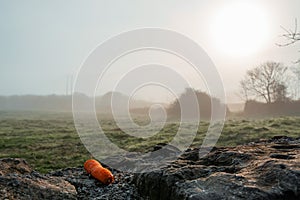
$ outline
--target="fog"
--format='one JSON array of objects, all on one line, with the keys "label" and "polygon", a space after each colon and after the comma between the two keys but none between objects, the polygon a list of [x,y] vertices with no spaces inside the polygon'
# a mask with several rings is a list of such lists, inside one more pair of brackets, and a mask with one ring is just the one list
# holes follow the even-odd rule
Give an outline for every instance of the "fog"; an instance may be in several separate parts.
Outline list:
[{"label": "fog", "polygon": [[[146,27],[158,27],[173,30],[185,35],[195,41],[204,49],[215,65],[222,79],[225,89],[227,102],[232,103],[243,101],[237,94],[239,90],[238,84],[247,70],[265,61],[271,60],[282,62],[288,66],[292,66],[294,61],[299,57],[297,45],[282,48],[275,45],[283,40],[279,37],[284,31],[280,26],[293,29],[295,17],[300,19],[299,10],[300,2],[291,0],[287,1],[245,1],[260,9],[266,15],[267,25],[267,36],[260,46],[255,51],[245,54],[227,54],[216,41],[218,36],[230,41],[231,37],[213,33],[211,27],[216,17],[228,5],[233,4],[237,1],[213,1],[192,1],[188,3],[181,1],[137,1],[133,4],[129,1],[116,2],[93,1],[50,1],[46,2],[26,1],[0,1],[0,41],[1,45],[0,50],[0,95],[22,95],[26,94],[43,95],[55,94],[59,95],[70,94],[71,85],[75,83],[77,72],[93,50],[100,44],[115,35],[129,30]],[[154,60],[160,56],[160,64],[164,64],[172,68],[183,68],[178,74],[191,81],[194,87],[203,91],[207,91],[205,84],[205,77],[194,77],[182,60],[167,55],[158,55],[150,54]],[[138,99],[149,100],[157,102],[168,102],[174,94],[154,86],[144,88],[134,94]],[[121,63],[116,63],[105,81],[105,86],[98,90],[97,94],[102,95],[110,91],[113,80],[122,75],[124,69],[121,65],[126,65],[126,60],[135,61],[130,56]],[[179,82],[174,81],[177,95],[181,93],[187,85]],[[161,78],[167,77],[169,73],[162,69],[157,72]],[[245,49],[250,38],[236,38],[236,42],[245,42]],[[155,72],[144,71],[144,76],[155,76]],[[140,55],[134,54],[137,63],[143,60]],[[136,63],[127,62],[129,67],[134,67]],[[249,24],[243,25],[246,29],[250,26],[251,16],[248,16],[250,20]],[[136,81],[145,77],[135,75]],[[126,89],[122,88],[118,91],[126,93]]]}]

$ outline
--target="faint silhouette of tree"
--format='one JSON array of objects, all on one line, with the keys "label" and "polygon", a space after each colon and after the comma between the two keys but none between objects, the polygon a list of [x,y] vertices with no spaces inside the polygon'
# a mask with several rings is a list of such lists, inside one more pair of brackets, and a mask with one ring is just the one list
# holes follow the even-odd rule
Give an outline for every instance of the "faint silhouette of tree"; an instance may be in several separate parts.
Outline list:
[{"label": "faint silhouette of tree", "polygon": [[294,97],[295,99],[300,98],[300,64],[299,62],[298,66],[291,67],[291,71],[293,72],[294,76],[294,84],[292,85],[292,89],[293,88],[295,92],[295,96]]},{"label": "faint silhouette of tree", "polygon": [[276,102],[285,102],[289,100],[289,98],[287,96],[287,86],[281,83],[278,84],[274,86],[273,100]]},{"label": "faint silhouette of tree", "polygon": [[241,80],[240,83],[240,94],[242,95],[238,95],[246,102],[249,101],[249,93],[248,95],[249,91],[249,88],[248,88],[246,80]]},{"label": "faint silhouette of tree", "polygon": [[[225,106],[218,98],[212,97],[208,94],[204,92],[198,91],[191,88],[186,88],[184,92],[180,95],[178,99],[177,99],[171,103],[167,110],[168,116],[178,118],[182,117],[181,108],[184,109],[185,113],[185,117],[189,118],[190,119],[197,119],[197,112],[195,112],[196,107],[195,106],[194,101],[194,97],[196,97],[196,103],[199,109],[201,119],[209,119],[211,118],[212,110],[211,106],[213,105],[217,105],[221,109]],[[214,108],[217,109],[219,108]]]},{"label": "faint silhouette of tree", "polygon": [[274,62],[266,62],[248,71],[247,72],[244,78],[240,83],[240,86],[246,99],[249,99],[251,96],[255,98],[264,99],[267,103],[271,103],[275,101],[279,98],[283,99],[287,98],[285,80],[285,73],[287,68],[280,63]]}]

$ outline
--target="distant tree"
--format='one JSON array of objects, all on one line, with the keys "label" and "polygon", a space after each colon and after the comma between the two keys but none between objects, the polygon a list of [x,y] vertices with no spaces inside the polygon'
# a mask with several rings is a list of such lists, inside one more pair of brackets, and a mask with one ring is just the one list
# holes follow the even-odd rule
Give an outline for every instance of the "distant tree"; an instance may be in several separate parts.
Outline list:
[{"label": "distant tree", "polygon": [[266,62],[253,69],[248,70],[243,80],[241,80],[240,85],[247,101],[252,95],[254,98],[265,99],[266,103],[270,103],[276,101],[280,99],[286,99],[287,97],[285,81],[284,81],[287,68],[280,63],[274,62]]},{"label": "distant tree", "polygon": [[241,90],[240,89],[241,96],[240,96],[246,103],[249,99],[249,91],[246,80],[241,80],[240,83],[240,88]]},{"label": "distant tree", "polygon": [[273,98],[275,102],[285,102],[289,100],[289,98],[287,96],[287,86],[283,84],[280,83],[276,85],[275,84],[274,89]]},{"label": "distant tree", "polygon": [[[197,105],[199,109],[201,119],[209,119],[211,118],[212,110],[211,106],[213,105],[217,105],[216,109],[221,108],[219,109],[223,109],[225,105],[221,103],[221,102],[218,98],[212,97],[208,94],[204,92],[195,90],[191,88],[186,88],[184,92],[180,95],[178,99],[177,99],[171,103],[167,110],[168,115],[172,118],[178,118],[182,117],[181,109],[184,109],[185,113],[185,117],[191,119],[197,119],[197,114],[198,112],[194,110],[198,108],[195,107]],[[196,97],[196,105],[194,103],[194,97]]]},{"label": "distant tree", "polygon": [[291,88],[294,89],[294,99],[299,99],[300,97],[300,64],[299,62],[298,66],[291,67],[291,71],[293,72],[294,76],[294,80],[292,80],[292,83]]}]

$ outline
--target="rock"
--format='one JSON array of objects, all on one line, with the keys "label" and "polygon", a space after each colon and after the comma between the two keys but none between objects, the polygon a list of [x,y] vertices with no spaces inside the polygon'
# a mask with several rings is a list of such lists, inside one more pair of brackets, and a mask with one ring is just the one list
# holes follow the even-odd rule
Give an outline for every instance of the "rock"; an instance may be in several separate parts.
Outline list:
[{"label": "rock", "polygon": [[[158,165],[154,163],[162,156],[155,152],[165,146],[160,143],[149,156],[143,164],[154,169],[153,171],[135,172],[126,172],[110,169],[115,177],[115,182],[107,187],[87,174],[82,167],[62,169],[44,175],[33,170],[25,160],[12,158],[0,159],[0,199],[125,199],[173,199],[204,200],[209,199],[213,200],[228,199],[243,200],[250,199],[279,200],[300,199],[300,138],[296,139],[277,136],[276,138],[234,147],[224,147],[214,148],[205,157],[199,156],[199,149],[195,148],[187,149],[176,161],[171,161],[166,165]],[[131,153],[118,162],[126,169],[126,164],[133,165],[138,158],[135,153]],[[168,146],[163,152],[167,158],[178,154],[178,149]],[[117,158],[111,159],[118,164]]]},{"label": "rock", "polygon": [[1,199],[76,199],[77,192],[74,186],[68,182],[60,178],[52,177],[53,176],[42,175],[32,170],[25,160],[21,159],[6,158],[4,159],[0,159],[0,195]]},{"label": "rock", "polygon": [[199,158],[199,149],[196,148],[188,150],[180,156],[180,158],[170,164],[169,166],[150,172],[135,174],[134,181],[140,193],[151,199],[197,199],[201,200],[212,199],[212,200],[229,199],[243,200],[250,199],[275,200],[284,199],[300,199],[300,140],[279,136],[273,139],[250,144],[233,147],[214,148],[209,154],[202,158]]},{"label": "rock", "polygon": [[25,160],[14,158],[7,158],[3,159],[0,159],[0,199],[121,199],[144,199],[138,195],[136,188],[132,183],[132,174],[118,172],[113,170],[115,177],[115,182],[112,184],[107,186],[102,184],[98,181],[91,177],[84,171],[83,167],[62,169],[62,170],[55,171],[45,175],[39,173],[31,169],[31,168]]},{"label": "rock", "polygon": [[84,171],[82,167],[76,168],[69,168],[53,172],[48,175],[61,178],[67,181],[73,185],[76,189],[77,193],[77,199],[117,199],[123,200],[132,199],[143,199],[137,192],[136,187],[132,183],[133,175],[126,173],[117,171],[111,169],[115,177],[115,183],[108,185],[104,185],[98,181],[91,177]]},{"label": "rock", "polygon": [[[121,171],[128,171],[132,173],[135,173],[143,171],[153,171],[153,170],[162,168],[163,166],[167,166],[168,162],[177,159],[178,155],[181,154],[180,150],[175,147],[174,146],[162,143],[159,143],[152,148],[153,151],[147,152],[149,153],[132,152],[126,153],[122,155],[120,155],[112,156],[103,160],[102,163],[109,163],[112,167]],[[161,160],[163,160],[166,162],[161,162]]]},{"label": "rock", "polygon": [[1,164],[0,167],[0,175],[3,176],[9,174],[15,173],[16,174],[29,174],[33,171],[32,170],[28,164],[24,159],[19,159],[7,158],[3,158],[5,159],[0,159]]}]

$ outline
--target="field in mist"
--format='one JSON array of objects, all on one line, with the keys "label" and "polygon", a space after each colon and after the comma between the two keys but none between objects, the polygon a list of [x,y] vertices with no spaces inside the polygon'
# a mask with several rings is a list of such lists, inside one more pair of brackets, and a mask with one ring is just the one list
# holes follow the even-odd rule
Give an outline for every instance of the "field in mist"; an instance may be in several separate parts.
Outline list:
[{"label": "field in mist", "polygon": [[[7,157],[17,157],[26,159],[36,170],[44,173],[52,170],[69,167],[81,166],[85,160],[91,157],[90,153],[84,147],[75,129],[72,116],[72,113],[44,112],[20,112],[0,111],[0,158]],[[275,118],[249,119],[234,118],[226,120],[224,128],[220,138],[216,146],[233,146],[263,139],[268,139],[277,136],[299,137],[300,123],[300,117],[277,117]],[[101,125],[110,140],[120,147],[129,151],[138,151],[142,152],[149,151],[155,144],[162,143],[168,143],[176,133],[179,125],[179,122],[167,122],[162,130],[157,134],[148,139],[136,138],[128,136],[109,119],[101,120]],[[196,136],[193,142],[192,147],[200,146],[207,130],[209,123],[205,121],[201,122]],[[137,118],[139,124],[147,124],[147,119]]]}]

